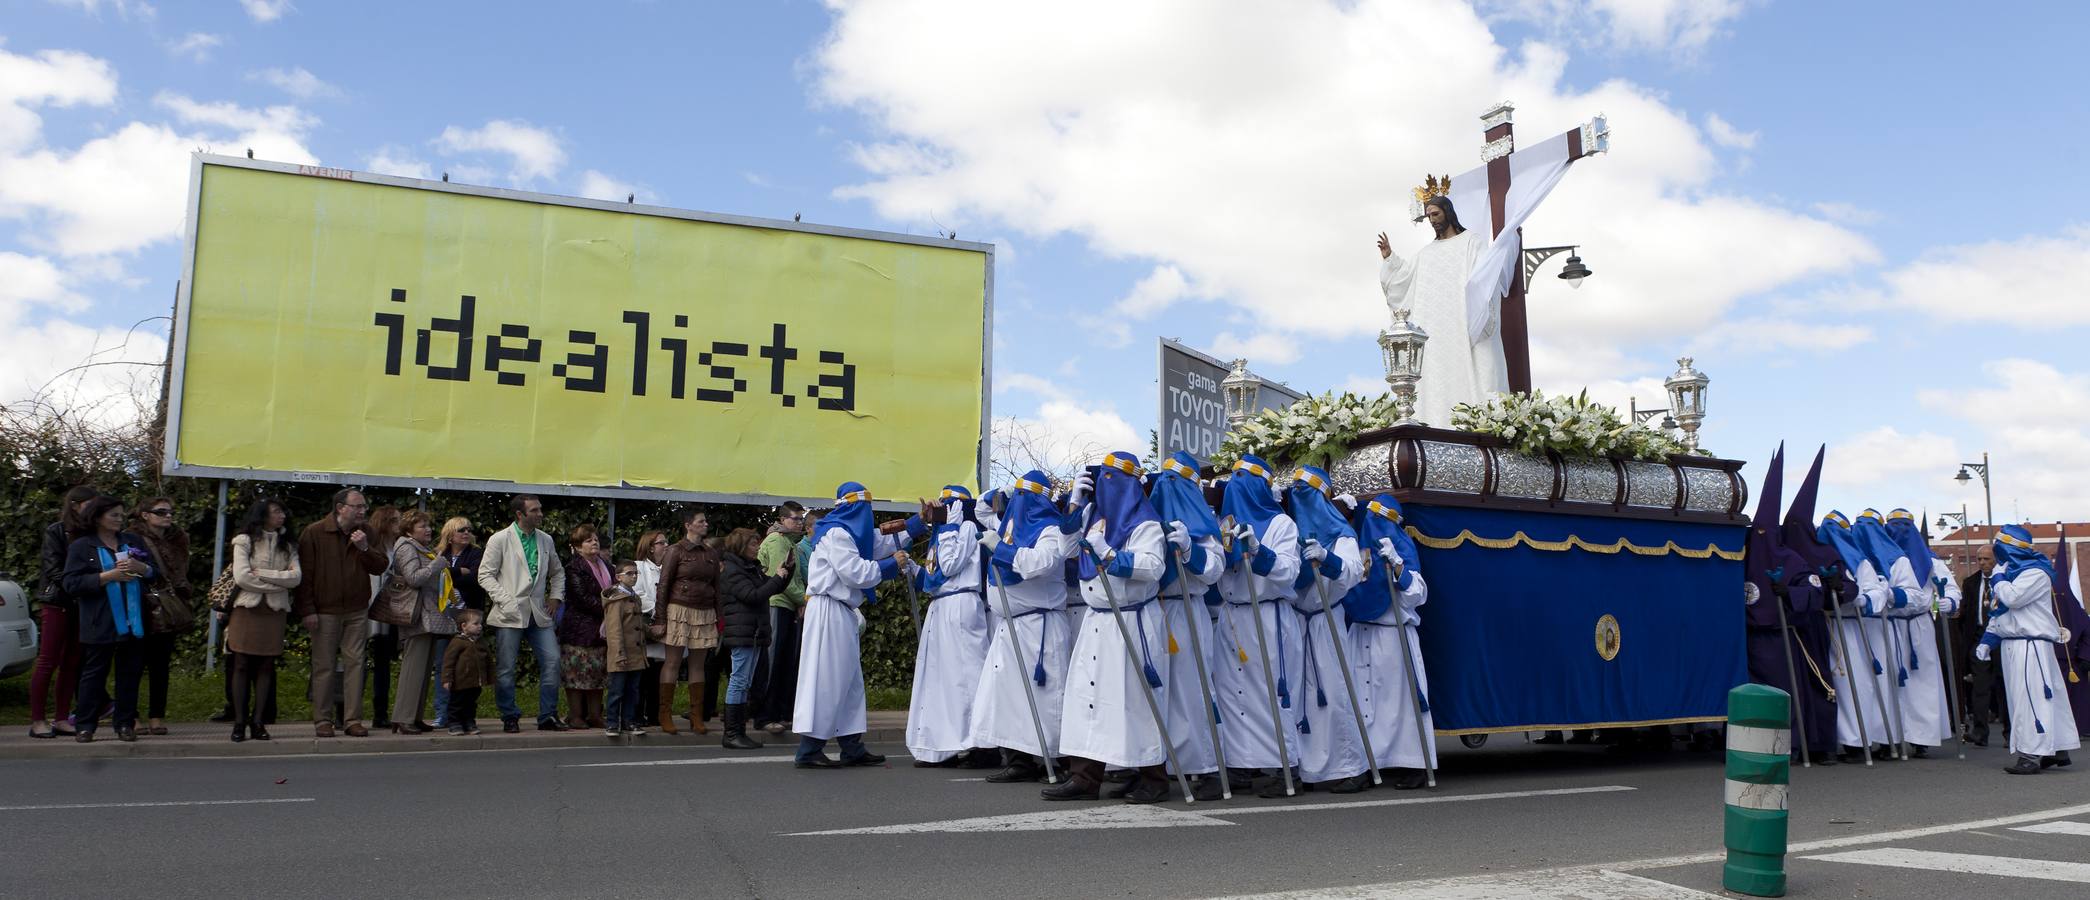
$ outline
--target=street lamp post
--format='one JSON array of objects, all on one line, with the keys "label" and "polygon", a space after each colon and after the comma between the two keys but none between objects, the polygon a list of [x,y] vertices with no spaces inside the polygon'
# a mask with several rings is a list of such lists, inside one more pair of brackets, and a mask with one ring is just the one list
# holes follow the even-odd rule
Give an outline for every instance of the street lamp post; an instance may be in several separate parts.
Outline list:
[{"label": "street lamp post", "polygon": [[1994,538],[1992,491],[1990,473],[1989,454],[1984,450],[1982,461],[1978,463],[1970,462],[1963,463],[1954,479],[1964,485],[1971,481],[1970,471],[1978,475],[1984,488],[1986,526],[1990,529],[1990,540]]},{"label": "street lamp post", "polygon": [[1582,280],[1594,274],[1575,253],[1578,249],[1577,245],[1550,247],[1526,248],[1521,251],[1522,272],[1524,281],[1528,285],[1532,276],[1547,259],[1564,252],[1570,254],[1558,278],[1567,282],[1570,288],[1579,288]]}]

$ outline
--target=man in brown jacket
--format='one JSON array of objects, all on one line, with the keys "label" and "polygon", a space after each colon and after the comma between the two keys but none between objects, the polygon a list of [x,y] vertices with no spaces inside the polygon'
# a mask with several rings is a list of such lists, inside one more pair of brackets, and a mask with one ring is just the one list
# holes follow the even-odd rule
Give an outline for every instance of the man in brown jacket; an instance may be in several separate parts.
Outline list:
[{"label": "man in brown jacket", "polygon": [[356,489],[344,489],[333,495],[330,515],[306,527],[298,539],[299,560],[305,575],[294,596],[294,609],[311,639],[311,684],[316,736],[334,737],[330,716],[336,681],[335,662],[340,662],[345,733],[360,738],[369,734],[361,720],[368,607],[373,597],[371,577],[383,575],[389,563],[386,554],[372,545],[364,527],[369,509],[367,499]]}]

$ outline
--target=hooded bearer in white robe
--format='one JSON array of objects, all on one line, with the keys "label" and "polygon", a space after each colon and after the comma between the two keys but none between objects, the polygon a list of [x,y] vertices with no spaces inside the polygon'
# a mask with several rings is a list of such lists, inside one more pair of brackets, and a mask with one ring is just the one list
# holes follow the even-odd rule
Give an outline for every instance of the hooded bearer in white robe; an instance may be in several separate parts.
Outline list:
[{"label": "hooded bearer in white robe", "polygon": [[1816,532],[1817,541],[1836,550],[1849,581],[1857,585],[1856,595],[1843,595],[1830,623],[1837,629],[1831,642],[1838,659],[1833,668],[1838,713],[1837,728],[1839,746],[1846,748],[1841,757],[1847,762],[1857,761],[1874,746],[1892,743],[1888,719],[1887,686],[1878,651],[1883,645],[1877,612],[1891,603],[1891,591],[1859,545],[1849,519],[1833,509],[1824,516]]},{"label": "hooded bearer in white robe", "polygon": [[1891,587],[1901,589],[1909,604],[1889,609],[1886,621],[1900,662],[1908,672],[1899,694],[1908,742],[1914,746],[1912,753],[1918,757],[1927,755],[1927,748],[1940,746],[1954,736],[1945,688],[1944,666],[1938,654],[1937,631],[1932,611],[1945,616],[1957,611],[1956,601],[1940,596],[1933,574],[1937,563],[1908,509],[1892,509],[1887,518],[1886,532],[1904,550],[1904,557],[1893,565],[1888,581]]},{"label": "hooded bearer in white robe", "polygon": [[1079,517],[1063,516],[1049,500],[1050,477],[1035,469],[1017,480],[1009,494],[1009,504],[997,530],[985,531],[979,542],[990,554],[987,576],[990,608],[994,616],[991,639],[972,709],[972,746],[1001,748],[1014,754],[1008,766],[986,778],[991,783],[1035,782],[1046,773],[1038,756],[1060,756],[1060,719],[1072,638],[1065,614],[1068,598],[1063,574],[1065,561],[1078,550]]},{"label": "hooded bearer in white robe", "polygon": [[[960,763],[959,756],[971,749],[971,715],[994,624],[988,614],[984,580],[984,554],[978,545],[982,529],[973,516],[976,505],[970,491],[961,485],[945,486],[940,496],[945,518],[933,531],[933,543],[918,577],[918,590],[929,599],[928,612],[923,616],[915,663],[905,742],[918,767]],[[987,754],[981,752],[970,764],[983,765]]]},{"label": "hooded bearer in white robe", "polygon": [[1377,239],[1382,261],[1379,278],[1389,310],[1397,321],[1404,316],[1429,335],[1417,397],[1417,419],[1438,428],[1452,428],[1452,409],[1457,403],[1481,403],[1493,394],[1509,391],[1508,373],[1500,333],[1500,298],[1493,300],[1479,335],[1469,325],[1468,281],[1489,244],[1485,236],[1462,227],[1450,198],[1438,196],[1424,202],[1425,215],[1436,236],[1407,260],[1394,253],[1384,232]]},{"label": "hooded bearer in white robe", "polygon": [[2035,774],[2045,768],[2070,765],[2069,751],[2080,746],[2079,732],[2066,693],[2066,683],[2052,645],[2067,641],[2054,610],[2054,570],[2048,559],[2035,548],[2028,530],[2016,524],[2004,526],[1995,538],[1994,551],[1998,569],[1989,579],[1993,604],[1986,632],[1974,652],[1978,660],[2000,659],[1999,668],[2004,677],[2011,726],[2010,749],[2017,757],[2005,771],[2015,774]]},{"label": "hooded bearer in white robe", "polygon": [[[1301,779],[1310,784],[1325,784],[1333,793],[1355,793],[1371,787],[1371,768],[1360,717],[1351,703],[1350,684],[1346,684],[1347,642],[1338,650],[1336,643],[1345,640],[1350,627],[1341,600],[1364,577],[1356,535],[1329,497],[1330,484],[1327,472],[1311,466],[1297,469],[1288,490],[1288,508],[1301,536],[1301,571],[1294,585],[1293,605],[1303,624],[1301,682],[1295,690],[1293,717],[1298,735]],[[1271,785],[1262,795],[1266,797],[1283,797],[1282,785]]]},{"label": "hooded bearer in white robe", "polygon": [[[1217,696],[1217,687],[1210,683],[1221,663],[1219,650],[1224,641],[1215,631],[1215,618],[1223,602],[1214,586],[1224,572],[1225,561],[1217,520],[1202,491],[1195,457],[1179,451],[1162,462],[1161,471],[1150,480],[1149,500],[1166,525],[1170,558],[1161,587],[1161,600],[1167,611],[1168,657],[1164,671],[1167,720],[1178,766],[1192,778],[1194,798],[1203,802],[1223,799],[1218,749],[1214,745],[1213,704],[1207,700]],[[1195,654],[1200,647],[1205,652],[1201,661]]]},{"label": "hooded bearer in white robe", "polygon": [[[821,519],[812,538],[792,731],[801,735],[795,764],[800,768],[882,765],[884,756],[867,752],[862,743],[867,717],[859,638],[859,606],[876,600],[871,588],[883,581],[909,574],[912,563],[899,549],[899,540],[873,524],[870,492],[857,482],[846,482],[837,489],[837,507]],[[917,539],[927,531],[918,515],[905,521],[907,532]],[[826,740],[839,738],[842,754],[839,763],[824,754]]]},{"label": "hooded bearer in white robe", "polygon": [[1085,511],[1092,521],[1083,538],[1079,594],[1089,610],[1075,641],[1063,701],[1061,751],[1068,757],[1070,781],[1041,792],[1046,800],[1098,800],[1105,765],[1137,770],[1123,795],[1128,803],[1154,803],[1168,798],[1169,788],[1163,765],[1169,751],[1155,717],[1165,681],[1156,662],[1166,664],[1167,650],[1165,614],[1156,601],[1168,547],[1162,523],[1146,498],[1138,457],[1123,451],[1110,453],[1099,468],[1082,476],[1070,507]]},{"label": "hooded bearer in white robe", "polygon": [[[1215,694],[1222,711],[1222,739],[1232,769],[1276,769],[1298,765],[1299,749],[1295,728],[1298,685],[1303,681],[1301,621],[1291,602],[1300,568],[1298,528],[1280,504],[1266,463],[1252,455],[1238,460],[1225,486],[1221,507],[1221,527],[1233,527],[1227,570],[1217,585],[1225,604],[1218,625],[1218,668],[1214,671]],[[1278,720],[1273,722],[1270,693],[1277,693]],[[1280,720],[1286,730],[1281,754],[1277,730]],[[1257,618],[1267,651],[1259,652]]]},{"label": "hooded bearer in white robe", "polygon": [[[1357,513],[1355,530],[1368,555],[1364,561],[1371,571],[1343,600],[1350,619],[1350,658],[1378,765],[1394,770],[1392,785],[1397,790],[1421,788],[1426,784],[1425,768],[1436,768],[1434,722],[1428,706],[1428,683],[1419,637],[1419,607],[1426,602],[1428,587],[1419,566],[1419,553],[1403,529],[1400,505],[1390,495],[1370,501]],[[1412,683],[1407,666],[1413,661]]]}]

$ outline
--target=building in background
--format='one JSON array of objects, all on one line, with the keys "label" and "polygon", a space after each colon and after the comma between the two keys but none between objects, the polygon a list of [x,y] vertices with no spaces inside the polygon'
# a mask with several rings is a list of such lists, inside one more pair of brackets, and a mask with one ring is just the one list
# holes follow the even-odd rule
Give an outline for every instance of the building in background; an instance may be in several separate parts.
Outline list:
[{"label": "building in background", "polygon": [[[2073,588],[2078,599],[2084,598],[2084,572],[2090,565],[2090,522],[2071,523],[2023,523],[2024,527],[2030,531],[2039,550],[2052,558],[2058,559],[2061,534],[2065,528],[2068,553],[2072,554]],[[1985,526],[1975,525],[1955,530],[1931,542],[1932,553],[1949,564],[1956,579],[1963,579],[1976,568],[1977,551],[1993,542],[1995,529]]]}]

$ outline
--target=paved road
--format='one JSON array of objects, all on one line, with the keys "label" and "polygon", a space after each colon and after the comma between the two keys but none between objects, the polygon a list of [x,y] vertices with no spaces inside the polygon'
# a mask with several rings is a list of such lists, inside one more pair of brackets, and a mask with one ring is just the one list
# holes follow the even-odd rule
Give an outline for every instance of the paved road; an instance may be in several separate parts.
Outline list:
[{"label": "paved road", "polygon": [[[1447,748],[1438,790],[1134,807],[1116,803],[1043,804],[1030,787],[980,784],[975,771],[911,768],[899,747],[891,768],[806,772],[791,768],[782,749],[734,755],[715,749],[618,747],[253,758],[0,761],[0,826],[11,836],[0,896],[337,896],[345,891],[401,897],[1192,897],[1294,892],[1296,896],[1688,898],[1719,896],[1721,755],[1623,755],[1592,747],[1539,748],[1499,739],[1483,752]],[[2005,889],[2016,899],[2090,894],[2090,791],[2077,770],[2019,779],[2001,773],[2002,751],[1987,749],[1970,757],[1794,772],[1791,897],[1895,897]]]}]

